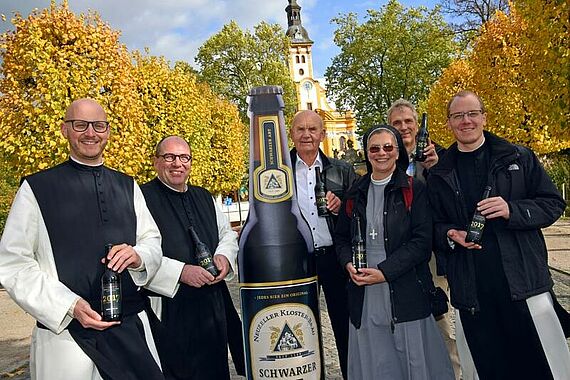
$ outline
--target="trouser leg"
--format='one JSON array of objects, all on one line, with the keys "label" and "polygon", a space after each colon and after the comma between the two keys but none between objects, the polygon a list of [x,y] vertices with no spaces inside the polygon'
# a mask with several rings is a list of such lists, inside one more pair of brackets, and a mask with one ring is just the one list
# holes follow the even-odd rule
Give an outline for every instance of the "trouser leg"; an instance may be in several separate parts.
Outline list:
[{"label": "trouser leg", "polygon": [[[457,380],[461,379],[461,370],[460,361],[455,338],[453,336],[451,317],[454,311],[450,309],[444,316],[436,322],[444,339],[448,353],[450,357],[456,379]],[[435,256],[433,254],[429,263],[430,269],[435,286],[444,289],[449,299],[449,288],[447,280],[444,276],[437,276]]]},{"label": "trouser leg", "polygon": [[319,279],[319,283],[322,287],[324,293],[330,320],[334,335],[339,358],[340,367],[344,378],[347,378],[346,372],[348,351],[348,327],[349,321],[347,291],[346,290],[347,277],[344,271],[337,262],[334,248],[331,247],[326,254],[317,257],[317,272]]},{"label": "trouser leg", "polygon": [[238,375],[245,376],[245,367],[244,348],[242,330],[242,323],[239,315],[234,305],[226,283],[224,282],[222,286],[222,293],[224,300],[224,304],[226,312],[226,316],[228,339],[228,344],[236,372]]}]

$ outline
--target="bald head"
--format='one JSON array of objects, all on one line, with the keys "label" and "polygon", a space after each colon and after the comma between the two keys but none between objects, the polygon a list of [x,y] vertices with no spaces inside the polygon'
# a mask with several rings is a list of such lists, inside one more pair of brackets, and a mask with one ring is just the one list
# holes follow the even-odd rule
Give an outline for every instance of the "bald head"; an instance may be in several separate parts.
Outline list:
[{"label": "bald head", "polygon": [[65,120],[71,120],[78,119],[77,114],[90,113],[97,117],[91,120],[105,121],[107,120],[105,112],[99,103],[92,99],[88,98],[84,98],[73,101],[67,109],[65,115]]},{"label": "bald head", "polygon": [[175,145],[181,147],[187,148],[189,154],[191,154],[191,150],[190,146],[186,140],[179,136],[174,135],[170,135],[165,137],[158,142],[156,146],[155,152],[155,156],[159,156],[164,154],[164,147],[166,146]]},{"label": "bald head", "polygon": [[303,110],[296,113],[292,121],[292,128],[299,124],[304,123],[310,122],[310,123],[323,129],[323,122],[321,118],[315,111],[311,110]]},{"label": "bald head", "polygon": [[157,144],[154,161],[155,169],[160,180],[165,184],[172,188],[182,192],[186,190],[187,184],[191,169],[192,159],[191,150],[189,144],[182,138],[174,135],[165,137]]},{"label": "bald head", "polygon": [[323,122],[319,115],[315,112],[310,110],[305,110],[297,113],[293,119],[290,131],[290,135],[299,156],[308,166],[312,165],[317,156],[320,143],[324,140],[325,134],[323,126]]},{"label": "bald head", "polygon": [[94,122],[107,122],[106,113],[98,103],[92,99],[80,99],[71,103],[66,112],[64,121],[61,125],[61,134],[68,140],[70,149],[70,155],[76,160],[82,163],[90,165],[98,165],[102,163],[102,155],[108,141],[110,134],[110,130],[108,124],[104,125],[104,130],[98,127],[96,132]]}]

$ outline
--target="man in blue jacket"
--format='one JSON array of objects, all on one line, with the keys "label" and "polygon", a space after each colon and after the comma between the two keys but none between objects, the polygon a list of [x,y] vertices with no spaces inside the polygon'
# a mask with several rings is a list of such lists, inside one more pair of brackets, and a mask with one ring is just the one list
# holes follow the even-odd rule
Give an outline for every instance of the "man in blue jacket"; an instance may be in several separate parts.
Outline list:
[{"label": "man in blue jacket", "polygon": [[[486,112],[482,100],[472,91],[460,91],[448,102],[448,125],[457,140],[429,173],[428,186],[434,221],[434,241],[439,252],[444,252],[447,263],[446,270],[451,291],[451,301],[459,314],[467,342],[480,379],[570,379],[570,355],[561,326],[553,306],[556,302],[551,292],[553,284],[548,268],[546,246],[540,229],[549,226],[561,216],[565,207],[565,202],[531,150],[510,143],[484,130],[486,123]],[[487,219],[480,244],[466,241],[467,229],[476,209]],[[484,186],[491,186],[490,198],[481,200]]]}]

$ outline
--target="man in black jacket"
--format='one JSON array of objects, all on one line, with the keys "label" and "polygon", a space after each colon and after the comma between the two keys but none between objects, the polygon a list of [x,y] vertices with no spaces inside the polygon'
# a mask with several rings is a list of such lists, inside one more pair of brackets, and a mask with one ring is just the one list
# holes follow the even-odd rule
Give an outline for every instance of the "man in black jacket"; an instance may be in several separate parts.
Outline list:
[{"label": "man in black jacket", "polygon": [[[548,270],[546,246],[540,229],[549,226],[559,218],[565,207],[564,201],[532,151],[516,145],[483,130],[486,123],[486,112],[482,101],[474,92],[461,91],[452,98],[448,105],[448,125],[457,140],[429,173],[428,186],[434,221],[434,241],[439,252],[445,252],[452,305],[458,309],[465,336],[480,379],[570,379],[570,356],[561,326],[554,311],[551,293],[553,282]],[[480,244],[466,241],[466,231],[476,209],[487,219]],[[492,187],[490,198],[480,200],[485,186]]]},{"label": "man in black jacket", "polygon": [[[294,172],[298,200],[301,211],[310,226],[314,241],[318,280],[323,289],[334,334],[343,376],[346,380],[346,371],[348,348],[348,312],[346,286],[347,276],[345,272],[337,262],[332,237],[332,230],[344,194],[356,179],[356,175],[352,167],[347,163],[327,157],[319,148],[320,143],[324,140],[325,134],[322,120],[316,112],[309,110],[305,110],[295,114],[290,131],[290,135],[295,147],[291,152],[291,160]],[[319,217],[315,201],[315,167],[320,167],[326,189],[327,207],[331,214],[327,217]]]}]

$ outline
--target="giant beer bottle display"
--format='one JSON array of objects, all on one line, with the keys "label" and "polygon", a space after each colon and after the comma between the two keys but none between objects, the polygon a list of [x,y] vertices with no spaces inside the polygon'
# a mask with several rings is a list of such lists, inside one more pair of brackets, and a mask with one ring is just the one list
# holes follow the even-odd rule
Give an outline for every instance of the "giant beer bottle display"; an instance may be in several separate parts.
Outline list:
[{"label": "giant beer bottle display", "polygon": [[276,86],[254,87],[249,94],[250,140],[249,195],[249,214],[240,236],[238,260],[247,378],[252,379],[324,379],[324,373],[321,344],[321,332],[318,299],[318,287],[312,245],[312,237],[309,227],[301,215],[296,199],[294,182],[284,125],[282,89]]}]

